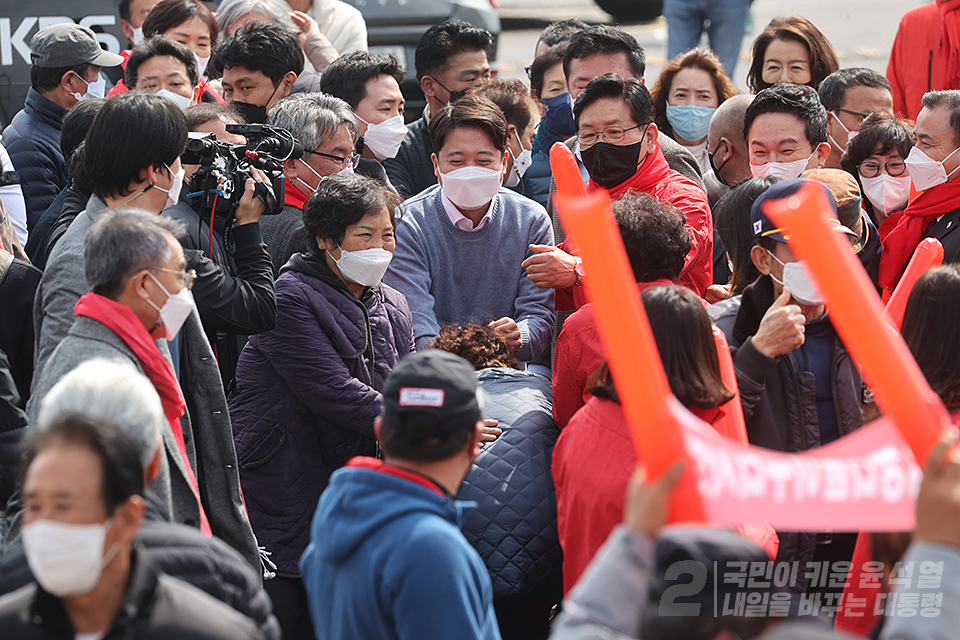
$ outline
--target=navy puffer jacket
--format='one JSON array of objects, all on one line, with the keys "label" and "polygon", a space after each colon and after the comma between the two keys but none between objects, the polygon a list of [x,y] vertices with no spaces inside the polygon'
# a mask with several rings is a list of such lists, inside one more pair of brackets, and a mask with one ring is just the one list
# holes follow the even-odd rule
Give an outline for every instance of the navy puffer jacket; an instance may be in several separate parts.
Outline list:
[{"label": "navy puffer jacket", "polygon": [[552,450],[559,434],[552,415],[552,390],[550,380],[540,375],[503,368],[490,368],[478,372],[478,381],[490,399],[484,410],[487,417],[498,420],[503,433],[482,449],[458,494],[457,500],[474,500],[478,506],[463,523],[464,535],[480,554],[490,573],[495,596],[523,595],[554,603],[562,598],[562,553],[558,537],[555,489],[551,473]]},{"label": "navy puffer jacket", "polygon": [[229,402],[243,490],[250,519],[260,545],[270,552],[281,576],[299,576],[298,559],[308,544],[310,523],[320,495],[332,473],[355,455],[375,456],[378,452],[372,423],[381,410],[383,384],[400,358],[414,351],[411,314],[404,295],[385,285],[366,289],[358,300],[328,267],[320,253],[293,256],[276,282],[278,317],[275,329],[252,337],[241,353]]}]

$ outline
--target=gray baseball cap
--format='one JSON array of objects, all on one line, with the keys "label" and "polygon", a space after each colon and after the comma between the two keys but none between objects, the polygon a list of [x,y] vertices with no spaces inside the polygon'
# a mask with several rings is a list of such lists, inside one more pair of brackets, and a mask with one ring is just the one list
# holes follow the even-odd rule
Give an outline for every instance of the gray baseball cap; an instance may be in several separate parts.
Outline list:
[{"label": "gray baseball cap", "polygon": [[103,67],[118,67],[124,59],[120,56],[101,49],[95,34],[90,28],[70,23],[63,23],[49,26],[39,31],[32,37],[30,44],[32,65],[43,68],[55,68],[70,67],[85,63],[89,63]]}]

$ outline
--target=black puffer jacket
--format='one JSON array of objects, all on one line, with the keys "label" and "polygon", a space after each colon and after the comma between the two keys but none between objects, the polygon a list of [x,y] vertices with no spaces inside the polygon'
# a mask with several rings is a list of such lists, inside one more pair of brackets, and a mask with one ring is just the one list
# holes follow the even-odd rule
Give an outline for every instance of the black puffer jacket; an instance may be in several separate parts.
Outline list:
[{"label": "black puffer jacket", "polygon": [[[793,353],[775,358],[767,358],[752,345],[752,337],[757,331],[764,314],[774,301],[773,281],[769,276],[762,276],[744,290],[732,330],[726,336],[732,350],[748,437],[752,444],[779,451],[796,452],[807,450],[821,445],[817,408],[815,381],[813,374],[799,370]],[[842,343],[836,337],[832,359],[831,380],[839,436],[848,435],[863,425],[866,390],[860,375]],[[815,550],[815,533],[778,533],[780,540],[777,562],[812,562]],[[802,575],[797,580],[796,593],[806,591],[806,580]]]},{"label": "black puffer jacket", "polygon": [[553,603],[559,602],[562,596],[562,553],[558,537],[555,489],[551,473],[552,451],[559,434],[552,415],[552,390],[550,380],[540,375],[503,368],[491,368],[477,372],[479,383],[490,399],[485,409],[486,416],[497,420],[504,433],[482,449],[460,490],[456,499],[475,501],[478,506],[463,523],[463,534],[479,552],[490,573],[495,596],[522,595]]},{"label": "black puffer jacket", "polygon": [[[239,553],[217,538],[207,538],[195,528],[167,521],[162,514],[162,509],[148,492],[147,497],[147,514],[136,539],[143,557],[164,574],[183,580],[236,610],[254,621],[266,640],[280,640],[280,627],[272,611],[272,604],[262,586],[260,578]],[[0,557],[0,597],[32,582],[34,578],[26,559],[22,545],[18,545]]]}]

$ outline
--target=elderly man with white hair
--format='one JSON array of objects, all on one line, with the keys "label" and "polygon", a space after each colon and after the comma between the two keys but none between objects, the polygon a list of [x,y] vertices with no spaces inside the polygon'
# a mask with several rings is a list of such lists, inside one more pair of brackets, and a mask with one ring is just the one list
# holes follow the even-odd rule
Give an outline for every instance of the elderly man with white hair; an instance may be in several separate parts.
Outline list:
[{"label": "elderly man with white hair", "polygon": [[[130,363],[119,360],[94,359],[85,362],[59,380],[43,398],[36,422],[29,427],[29,432],[42,430],[64,418],[75,415],[103,420],[120,429],[132,440],[138,451],[148,489],[145,495],[146,515],[136,539],[145,557],[165,574],[182,579],[229,605],[255,622],[267,640],[279,640],[279,627],[259,577],[239,553],[220,540],[206,537],[194,528],[170,521],[169,470],[164,450],[164,438],[168,437],[161,400],[151,382]],[[0,597],[19,588],[34,580],[21,545],[15,547],[0,556]]]}]

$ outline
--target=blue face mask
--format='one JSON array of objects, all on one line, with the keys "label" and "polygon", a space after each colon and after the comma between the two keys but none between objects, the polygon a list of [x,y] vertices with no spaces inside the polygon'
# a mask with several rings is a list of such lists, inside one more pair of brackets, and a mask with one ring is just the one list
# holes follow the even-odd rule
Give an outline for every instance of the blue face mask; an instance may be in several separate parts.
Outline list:
[{"label": "blue face mask", "polygon": [[548,108],[544,121],[549,130],[562,137],[570,137],[576,133],[576,128],[573,115],[571,98],[569,93],[564,93],[552,98],[542,100],[543,104]]},{"label": "blue face mask", "polygon": [[666,117],[676,136],[688,142],[697,143],[707,136],[711,118],[716,109],[691,105],[673,106],[667,105],[666,110]]}]

